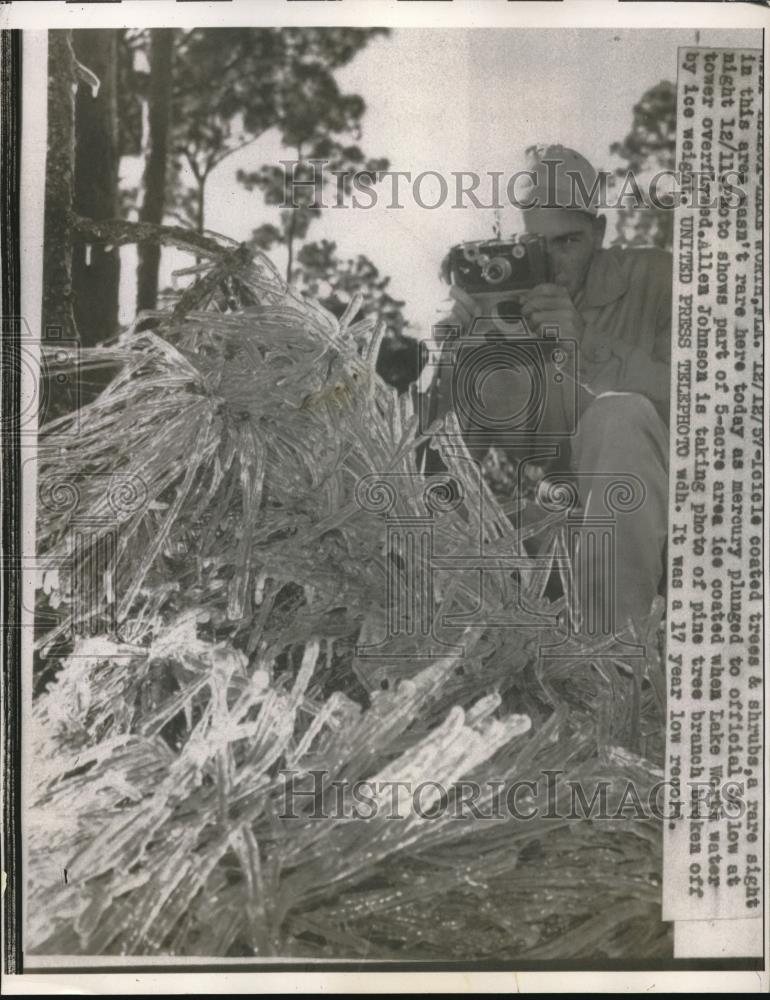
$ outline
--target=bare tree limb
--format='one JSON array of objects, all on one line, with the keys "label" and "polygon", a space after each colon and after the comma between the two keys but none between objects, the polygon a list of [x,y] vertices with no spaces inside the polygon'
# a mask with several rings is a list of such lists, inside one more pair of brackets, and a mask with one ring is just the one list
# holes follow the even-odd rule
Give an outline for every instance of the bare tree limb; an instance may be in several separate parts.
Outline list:
[{"label": "bare tree limb", "polygon": [[237,145],[216,158],[213,163],[212,170],[219,166],[224,160],[255,142],[264,135],[264,130]]},{"label": "bare tree limb", "polygon": [[239,246],[235,241],[225,244],[189,229],[175,226],[162,226],[149,223],[135,222],[119,219],[97,221],[70,214],[70,221],[73,238],[82,242],[108,243],[114,246],[137,243],[150,242],[165,246],[173,246],[187,252],[214,260],[221,260]]}]

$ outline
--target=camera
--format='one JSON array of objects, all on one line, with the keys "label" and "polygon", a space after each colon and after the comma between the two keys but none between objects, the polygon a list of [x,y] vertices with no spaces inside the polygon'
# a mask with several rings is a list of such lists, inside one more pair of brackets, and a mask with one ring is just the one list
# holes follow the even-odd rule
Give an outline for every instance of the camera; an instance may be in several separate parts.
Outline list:
[{"label": "camera", "polygon": [[552,280],[545,239],[535,235],[525,235],[507,239],[465,242],[452,247],[449,252],[448,267],[451,282],[464,290],[482,304],[496,328],[503,332],[510,332],[521,323],[521,296],[537,285]]},{"label": "camera", "polygon": [[426,360],[423,378],[432,388],[421,400],[419,414],[421,431],[425,432],[451,409],[457,416],[464,445],[472,449],[502,448],[514,453],[518,462],[541,454],[544,447],[554,454],[566,452],[567,442],[576,432],[579,412],[577,346],[573,339],[562,339],[556,326],[534,337],[522,315],[522,295],[537,285],[552,280],[545,239],[541,237],[527,235],[516,238],[468,242],[452,247],[445,261],[444,274],[481,304],[481,311],[467,331],[453,330],[448,337],[436,329],[432,340],[422,342]]}]

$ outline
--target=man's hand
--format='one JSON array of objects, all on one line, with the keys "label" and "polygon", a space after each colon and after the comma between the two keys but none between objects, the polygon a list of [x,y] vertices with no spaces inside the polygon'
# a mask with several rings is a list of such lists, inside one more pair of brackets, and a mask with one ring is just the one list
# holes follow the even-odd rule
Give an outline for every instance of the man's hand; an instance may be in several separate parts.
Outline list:
[{"label": "man's hand", "polygon": [[548,283],[536,286],[524,296],[522,312],[532,331],[538,335],[542,335],[544,329],[550,326],[558,327],[559,337],[580,340],[584,332],[585,322],[577,310],[567,290],[559,284]]}]

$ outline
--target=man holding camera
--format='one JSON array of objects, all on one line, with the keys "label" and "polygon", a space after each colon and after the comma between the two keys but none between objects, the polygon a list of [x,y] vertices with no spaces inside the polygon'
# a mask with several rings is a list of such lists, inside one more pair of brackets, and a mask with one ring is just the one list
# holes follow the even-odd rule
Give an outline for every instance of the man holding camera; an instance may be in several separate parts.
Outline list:
[{"label": "man holding camera", "polygon": [[[618,483],[632,479],[641,484],[643,502],[632,511],[615,513],[615,621],[618,632],[630,623],[643,625],[661,584],[667,525],[668,418],[669,414],[672,260],[669,253],[652,248],[603,248],[607,219],[599,215],[595,204],[598,188],[596,171],[580,153],[555,144],[527,149],[529,189],[521,202],[526,234],[539,236],[548,258],[550,277],[520,294],[517,306],[530,336],[574,342],[575,360],[573,391],[561,377],[546,382],[539,429],[552,437],[563,431],[562,460],[566,449],[584,519],[606,516],[605,485],[616,474]],[[481,395],[490,426],[499,426],[501,417],[516,410],[511,400],[523,390],[520,378],[503,364],[498,372],[486,373]],[[486,320],[485,295],[473,295],[456,283],[451,286],[452,312],[440,325],[457,329],[461,339]],[[452,397],[451,380],[444,378],[433,383],[433,416],[462,409]],[[576,580],[596,580],[597,566],[573,566]],[[483,416],[473,429],[474,455],[480,458],[479,441],[483,446]],[[545,472],[535,454],[527,469],[530,478],[541,478]],[[582,552],[578,560],[600,559],[599,555]],[[578,590],[581,606],[585,616],[587,596]],[[573,426],[567,408],[576,410]]]}]

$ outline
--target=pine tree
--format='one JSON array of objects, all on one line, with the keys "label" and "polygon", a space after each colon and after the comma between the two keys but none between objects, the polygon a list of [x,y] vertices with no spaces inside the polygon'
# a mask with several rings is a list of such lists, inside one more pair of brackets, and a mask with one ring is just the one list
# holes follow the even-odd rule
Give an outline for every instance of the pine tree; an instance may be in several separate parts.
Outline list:
[{"label": "pine tree", "polygon": [[[117,346],[83,351],[80,365],[121,364],[120,374],[89,408],[44,427],[39,478],[39,560],[43,570],[41,600],[60,620],[41,643],[40,656],[68,631],[76,643],[34,705],[28,951],[47,953],[466,959],[640,958],[671,953],[660,915],[660,823],[628,811],[627,787],[645,802],[662,776],[662,665],[656,657],[631,669],[580,646],[567,661],[538,659],[533,637],[548,638],[542,617],[561,609],[543,597],[543,573],[487,573],[483,608],[490,622],[516,619],[531,628],[453,627],[479,610],[478,572],[445,570],[426,597],[420,559],[441,552],[478,559],[480,540],[494,541],[496,556],[520,552],[517,533],[461,450],[456,422],[434,429],[448,472],[425,478],[413,462],[420,435],[409,404],[375,376],[376,332],[332,314],[287,288],[265,258],[170,230],[93,224],[88,235],[116,244],[135,238],[174,239],[212,264],[151,330],[129,332]],[[508,811],[496,820],[495,784],[535,779],[546,772],[563,774],[555,815],[529,820]],[[611,821],[589,824],[571,819],[570,782],[605,788]],[[387,539],[387,516],[431,527],[431,549],[406,560]],[[355,781],[367,781],[377,812],[344,819],[334,796]],[[421,600],[435,626],[425,632],[408,627],[410,594]],[[484,789],[474,804],[488,819],[464,813],[462,783],[471,779]],[[424,790],[419,810],[392,790],[403,779]],[[361,655],[386,639],[388,660]],[[388,594],[406,594],[406,605],[389,604]]]}]

